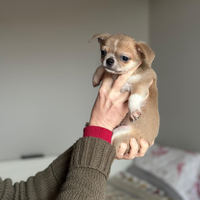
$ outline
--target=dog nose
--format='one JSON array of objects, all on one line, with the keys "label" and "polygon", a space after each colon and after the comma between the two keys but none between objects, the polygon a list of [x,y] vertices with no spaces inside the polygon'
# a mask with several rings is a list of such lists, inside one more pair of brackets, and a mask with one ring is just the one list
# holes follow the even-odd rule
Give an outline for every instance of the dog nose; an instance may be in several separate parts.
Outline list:
[{"label": "dog nose", "polygon": [[114,62],[114,59],[112,58],[108,58],[106,61],[106,62],[108,66],[112,66]]}]

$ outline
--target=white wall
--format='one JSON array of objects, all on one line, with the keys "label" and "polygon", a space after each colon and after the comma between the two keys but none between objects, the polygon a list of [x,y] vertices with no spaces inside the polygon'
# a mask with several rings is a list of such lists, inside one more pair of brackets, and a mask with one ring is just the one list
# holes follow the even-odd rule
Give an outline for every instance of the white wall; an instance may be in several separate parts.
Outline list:
[{"label": "white wall", "polygon": [[[24,0],[12,1],[1,1],[0,12],[0,127],[0,133],[1,137],[0,146],[0,160],[16,158],[23,154],[42,153],[46,155],[60,154],[76,141],[82,134],[82,130],[85,124],[89,119],[91,109],[97,93],[97,89],[93,89],[91,82],[93,73],[100,63],[100,59],[99,46],[96,41],[88,45],[88,42],[94,34],[103,32],[114,33],[124,33],[132,36],[137,40],[142,40],[148,42],[149,9],[148,0],[139,1],[135,0],[126,0],[126,2],[118,0],[105,0],[97,1],[87,0],[83,1],[65,0],[51,1],[47,0],[41,1],[37,0],[29,2]],[[126,165],[127,162],[119,161],[118,165]]]},{"label": "white wall", "polygon": [[160,133],[156,141],[159,143],[195,151],[200,151],[200,147],[199,143],[200,139],[200,125],[199,118],[200,108],[199,104],[200,100],[200,77],[199,79],[200,69],[199,59],[200,51],[200,1],[196,0],[175,0],[177,1],[170,0],[166,1],[152,0],[150,4],[150,44],[156,53],[156,58],[153,63],[153,67],[156,71],[158,75],[159,98],[161,121]]}]

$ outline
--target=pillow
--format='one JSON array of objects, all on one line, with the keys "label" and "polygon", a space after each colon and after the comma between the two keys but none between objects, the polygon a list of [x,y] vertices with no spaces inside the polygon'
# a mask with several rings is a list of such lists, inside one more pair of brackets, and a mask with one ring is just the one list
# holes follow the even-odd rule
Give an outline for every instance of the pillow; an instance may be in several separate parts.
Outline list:
[{"label": "pillow", "polygon": [[160,146],[160,145],[155,144],[151,147],[150,147],[146,154],[143,158],[137,158],[133,161],[135,165],[149,172],[163,180],[178,192],[185,200],[189,200],[188,195],[189,191],[191,191],[195,184],[198,176],[198,170],[200,166],[200,154],[194,152],[190,152],[182,150],[169,147]]},{"label": "pillow", "polygon": [[193,185],[193,187],[189,190],[187,192],[187,196],[188,198],[186,199],[191,200],[200,200],[200,177],[198,177],[197,176],[196,181]]}]

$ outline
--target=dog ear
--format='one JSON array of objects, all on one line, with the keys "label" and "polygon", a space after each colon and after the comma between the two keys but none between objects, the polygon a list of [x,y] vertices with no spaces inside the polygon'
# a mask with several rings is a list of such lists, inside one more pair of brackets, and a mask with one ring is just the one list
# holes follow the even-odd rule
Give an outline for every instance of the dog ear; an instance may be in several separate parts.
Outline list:
[{"label": "dog ear", "polygon": [[101,34],[95,34],[89,42],[90,42],[95,39],[98,38],[98,42],[101,44],[111,35],[107,33],[103,33]]},{"label": "dog ear", "polygon": [[151,64],[153,61],[155,57],[155,53],[153,51],[146,43],[142,42],[137,42],[136,47],[137,51],[140,55],[142,59],[142,60],[146,61],[146,62],[150,67],[151,65]]}]

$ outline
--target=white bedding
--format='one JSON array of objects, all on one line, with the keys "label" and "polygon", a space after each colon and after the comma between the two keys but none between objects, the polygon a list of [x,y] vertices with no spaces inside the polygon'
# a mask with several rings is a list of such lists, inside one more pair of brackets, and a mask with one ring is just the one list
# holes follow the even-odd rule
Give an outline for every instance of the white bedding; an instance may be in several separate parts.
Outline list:
[{"label": "white bedding", "polygon": [[199,189],[200,183],[200,154],[195,152],[190,152],[178,149],[167,147],[162,146],[154,144],[148,151],[144,157],[140,158],[134,159],[134,165],[150,173],[163,180],[173,188],[181,195],[184,200],[200,200],[200,187]]}]

